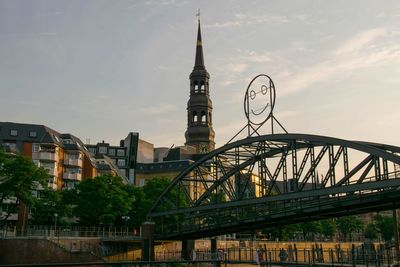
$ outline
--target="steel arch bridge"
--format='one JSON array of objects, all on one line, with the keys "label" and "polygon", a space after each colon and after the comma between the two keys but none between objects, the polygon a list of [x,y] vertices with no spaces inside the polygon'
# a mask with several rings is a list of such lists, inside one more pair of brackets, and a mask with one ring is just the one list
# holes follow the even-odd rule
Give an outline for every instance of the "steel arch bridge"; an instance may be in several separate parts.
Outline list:
[{"label": "steel arch bridge", "polygon": [[181,172],[161,195],[148,213],[148,218],[156,223],[156,239],[191,239],[301,222],[395,208],[400,206],[400,147],[382,144],[346,140],[322,136],[303,134],[273,134],[246,138],[226,145],[211,152]]}]

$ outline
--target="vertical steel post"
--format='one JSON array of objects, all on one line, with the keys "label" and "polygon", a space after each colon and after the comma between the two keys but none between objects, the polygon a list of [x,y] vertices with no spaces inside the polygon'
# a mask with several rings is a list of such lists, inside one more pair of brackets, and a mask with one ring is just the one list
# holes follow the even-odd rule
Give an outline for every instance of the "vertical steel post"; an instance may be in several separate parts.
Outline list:
[{"label": "vertical steel post", "polygon": [[393,216],[393,221],[394,239],[395,253],[394,257],[394,261],[397,265],[399,261],[400,250],[399,247],[399,235],[397,217],[397,210],[395,209],[392,210]]}]

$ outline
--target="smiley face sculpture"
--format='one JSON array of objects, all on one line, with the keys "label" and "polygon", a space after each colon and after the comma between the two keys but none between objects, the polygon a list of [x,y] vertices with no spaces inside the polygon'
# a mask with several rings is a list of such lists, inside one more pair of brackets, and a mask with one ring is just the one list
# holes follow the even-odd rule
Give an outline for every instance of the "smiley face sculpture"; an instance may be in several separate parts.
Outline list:
[{"label": "smiley face sculpture", "polygon": [[273,82],[271,78],[264,74],[260,74],[255,77],[250,83],[247,88],[244,100],[244,109],[246,116],[248,120],[248,124],[261,125],[265,123],[272,116],[272,112],[275,104],[275,87]]}]

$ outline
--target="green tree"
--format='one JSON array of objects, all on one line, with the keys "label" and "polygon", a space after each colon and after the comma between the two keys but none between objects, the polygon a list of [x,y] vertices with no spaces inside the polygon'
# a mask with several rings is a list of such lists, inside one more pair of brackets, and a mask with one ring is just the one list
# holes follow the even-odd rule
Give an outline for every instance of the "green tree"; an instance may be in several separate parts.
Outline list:
[{"label": "green tree", "polygon": [[322,233],[325,237],[332,238],[334,235],[335,237],[337,227],[334,219],[327,219],[321,221],[321,235]]},{"label": "green tree", "polygon": [[364,236],[369,239],[376,239],[378,236],[378,232],[376,228],[376,224],[373,222],[371,223],[369,223],[364,230]]},{"label": "green tree", "polygon": [[280,226],[265,229],[261,230],[262,234],[271,240],[276,240],[287,241],[293,239],[296,235],[302,231],[300,224],[290,224],[292,225]]},{"label": "green tree", "polygon": [[394,217],[385,215],[377,214],[374,219],[375,221],[375,225],[377,230],[381,235],[382,238],[386,241],[387,241],[391,240],[394,236],[393,222],[393,218]]},{"label": "green tree", "polygon": [[123,184],[121,177],[115,176],[105,175],[103,176],[99,176],[93,179],[88,179],[77,184],[74,190],[76,197],[72,200],[76,206],[73,210],[74,215],[79,218],[79,224],[88,226],[95,225],[122,225],[123,223],[121,217],[129,214],[133,208],[134,196],[129,193],[127,186]]},{"label": "green tree", "polygon": [[130,185],[126,188],[129,195],[133,196],[134,200],[132,204],[132,208],[128,214],[130,218],[128,222],[128,226],[137,229],[139,229],[142,223],[146,218],[147,210],[142,206],[145,201],[145,195],[143,189],[143,187],[137,187],[133,185]]},{"label": "green tree", "polygon": [[309,239],[309,235],[311,234],[311,238],[314,242],[315,236],[315,234],[321,233],[322,231],[322,227],[320,221],[310,221],[312,222],[308,222],[302,223],[299,225],[302,233],[303,233],[303,237],[305,241],[306,240]]},{"label": "green tree", "polygon": [[[143,192],[142,199],[140,199],[140,203],[137,203],[137,209],[135,210],[137,218],[137,222],[141,221],[142,222],[146,221],[146,216],[149,211],[161,195],[171,182],[171,180],[165,177],[154,177],[146,181],[146,184],[142,188]],[[178,205],[178,207],[183,208],[188,207],[188,202],[185,194],[181,191],[179,191],[176,187],[169,191],[166,197],[171,201],[163,201],[159,203],[158,210],[168,210],[172,208],[171,203]],[[180,226],[183,219],[181,216],[173,215],[161,222],[156,221],[156,227],[161,227],[165,230],[169,228],[176,228],[179,224]]]},{"label": "green tree", "polygon": [[[54,220],[57,220],[57,224],[61,225],[67,223],[62,219],[71,215],[71,208],[68,204],[63,197],[66,191],[55,191],[50,189],[46,189],[41,192],[39,197],[34,200],[32,207],[33,208],[31,212],[32,218],[30,221],[31,224],[42,225],[50,225],[54,223]],[[54,215],[57,214],[57,216]]]},{"label": "green tree", "polygon": [[345,242],[346,240],[347,242],[347,237],[350,237],[351,240],[351,234],[357,232],[359,232],[363,230],[363,222],[359,217],[355,216],[344,216],[346,217],[342,217],[338,218],[336,222],[338,230],[343,234]]},{"label": "green tree", "polygon": [[17,212],[18,204],[22,203],[28,206],[32,204],[35,199],[32,192],[40,188],[41,187],[46,187],[49,176],[46,170],[35,165],[30,158],[18,155],[7,154],[0,150],[0,202],[2,213],[0,213],[0,224],[4,225],[11,214]]}]

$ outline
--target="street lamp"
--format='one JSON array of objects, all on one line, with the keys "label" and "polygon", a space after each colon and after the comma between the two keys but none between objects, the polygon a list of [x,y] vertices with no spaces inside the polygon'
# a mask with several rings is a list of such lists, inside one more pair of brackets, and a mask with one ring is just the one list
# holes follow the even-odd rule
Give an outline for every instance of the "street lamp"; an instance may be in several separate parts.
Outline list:
[{"label": "street lamp", "polygon": [[121,218],[124,222],[124,223],[126,230],[126,231],[128,235],[127,223],[130,218],[130,216],[129,216],[123,215],[125,216],[121,216]]},{"label": "street lamp", "polygon": [[54,213],[54,232],[56,236],[57,227],[57,223],[58,213]]}]

